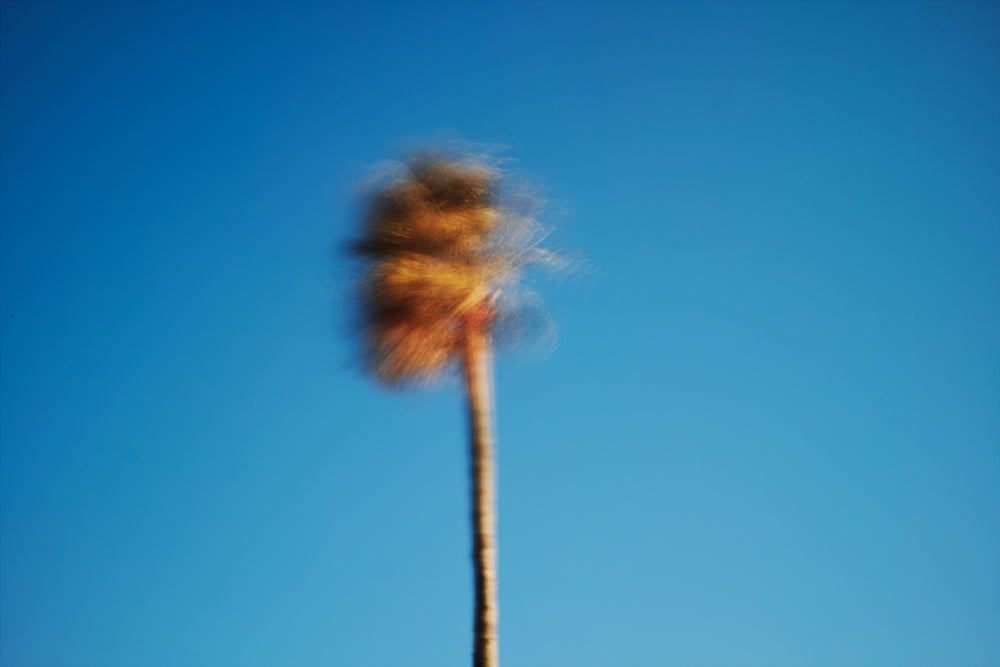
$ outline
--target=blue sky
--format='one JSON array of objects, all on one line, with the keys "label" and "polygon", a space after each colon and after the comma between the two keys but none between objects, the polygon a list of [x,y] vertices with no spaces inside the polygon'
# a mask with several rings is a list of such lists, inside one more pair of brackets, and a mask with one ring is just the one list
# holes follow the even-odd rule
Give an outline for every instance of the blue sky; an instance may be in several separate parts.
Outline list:
[{"label": "blue sky", "polygon": [[172,3],[4,2],[0,7],[0,316],[0,666],[11,667],[455,667],[471,662],[471,582],[463,410],[457,386],[400,395],[377,388],[357,370],[347,322],[349,270],[336,250],[355,233],[355,186],[371,165],[418,141],[447,136],[507,147],[518,169],[544,183],[555,248],[586,255],[586,272],[534,281],[561,333],[552,351],[501,354],[499,372],[501,658],[505,667],[996,667],[1000,662],[1000,128],[1000,9],[992,3]]}]

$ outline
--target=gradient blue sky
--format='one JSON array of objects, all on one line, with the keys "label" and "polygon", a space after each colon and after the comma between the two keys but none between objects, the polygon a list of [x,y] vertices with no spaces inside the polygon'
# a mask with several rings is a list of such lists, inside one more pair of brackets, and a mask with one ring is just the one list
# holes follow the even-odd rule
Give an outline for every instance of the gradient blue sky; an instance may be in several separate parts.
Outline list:
[{"label": "gradient blue sky", "polygon": [[374,387],[353,367],[344,268],[334,250],[354,233],[353,188],[371,164],[418,140],[448,135],[508,146],[520,169],[545,181],[556,247],[584,252],[589,273],[536,283],[561,331],[553,352],[502,356],[499,370],[501,654],[506,667],[997,667],[1000,653],[1000,5],[988,3],[235,3],[3,2],[0,24],[2,291],[0,662],[4,667],[457,667],[470,664],[471,583],[463,411],[455,386],[400,397]]}]

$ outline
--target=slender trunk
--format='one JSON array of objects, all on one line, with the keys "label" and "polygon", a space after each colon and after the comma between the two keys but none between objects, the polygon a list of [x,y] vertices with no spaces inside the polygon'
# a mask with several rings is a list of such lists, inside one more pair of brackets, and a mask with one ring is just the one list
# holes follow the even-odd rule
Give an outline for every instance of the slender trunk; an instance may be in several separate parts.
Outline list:
[{"label": "slender trunk", "polygon": [[475,584],[474,651],[473,667],[498,667],[498,644],[497,631],[498,617],[497,596],[495,486],[493,427],[492,422],[493,392],[491,343],[487,318],[483,317],[468,323],[464,354],[465,377],[467,386],[470,430],[474,578]]}]

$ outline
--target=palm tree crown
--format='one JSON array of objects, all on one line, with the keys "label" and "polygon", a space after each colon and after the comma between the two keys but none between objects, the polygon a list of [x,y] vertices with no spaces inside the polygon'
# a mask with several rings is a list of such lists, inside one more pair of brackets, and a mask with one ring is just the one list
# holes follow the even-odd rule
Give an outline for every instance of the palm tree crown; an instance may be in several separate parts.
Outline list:
[{"label": "palm tree crown", "polygon": [[373,194],[368,203],[361,239],[353,247],[369,264],[363,285],[362,316],[367,361],[378,379],[388,384],[432,378],[459,358],[464,330],[472,323],[489,326],[494,319],[499,288],[510,281],[526,255],[511,243],[510,229],[518,219],[497,206],[499,171],[471,158],[453,158],[427,153],[409,161],[400,175]]}]

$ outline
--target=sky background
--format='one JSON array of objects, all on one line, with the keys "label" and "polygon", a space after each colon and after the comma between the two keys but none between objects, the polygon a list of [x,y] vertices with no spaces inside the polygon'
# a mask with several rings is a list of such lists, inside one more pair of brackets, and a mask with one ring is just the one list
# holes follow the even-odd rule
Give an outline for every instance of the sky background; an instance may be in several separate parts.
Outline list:
[{"label": "sky background", "polygon": [[447,137],[505,146],[515,168],[543,184],[554,248],[582,256],[575,272],[533,280],[559,330],[558,339],[500,356],[498,368],[501,652],[504,667],[998,667],[1000,653],[1000,5],[989,3],[244,3],[4,2],[0,8],[0,171],[2,374],[0,385],[0,664],[4,667],[457,667],[470,664],[472,593],[464,407],[456,385],[401,395],[377,388],[358,370],[349,329],[349,269],[338,249],[356,233],[356,187],[370,167],[419,141]]}]

